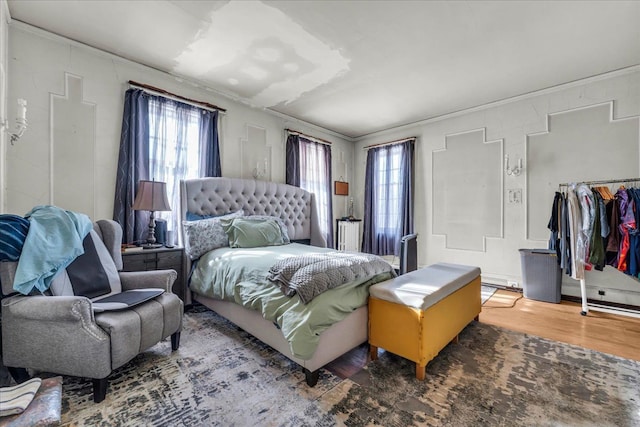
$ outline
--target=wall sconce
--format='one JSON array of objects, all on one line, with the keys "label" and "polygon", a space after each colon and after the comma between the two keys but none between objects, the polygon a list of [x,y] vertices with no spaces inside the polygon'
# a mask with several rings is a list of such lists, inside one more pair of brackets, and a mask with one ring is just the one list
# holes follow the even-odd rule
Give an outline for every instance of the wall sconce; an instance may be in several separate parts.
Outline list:
[{"label": "wall sconce", "polygon": [[521,157],[518,161],[518,165],[513,167],[514,168],[510,168],[509,163],[509,159],[508,155],[505,155],[505,171],[507,175],[519,176],[522,171],[523,168],[522,163],[522,159]]},{"label": "wall sconce", "polygon": [[28,126],[26,116],[26,111],[27,101],[23,99],[17,99],[18,105],[16,115],[16,125],[15,132],[11,131],[7,119],[3,120],[0,124],[1,129],[2,128],[9,134],[10,138],[11,145],[14,145],[15,142],[22,137]]},{"label": "wall sconce", "polygon": [[260,166],[259,162],[256,163],[256,167],[253,170],[253,178],[256,179],[261,179],[265,177],[267,172],[267,167],[268,161],[267,163],[267,158],[265,158],[264,161],[263,169],[261,171],[259,167]]}]

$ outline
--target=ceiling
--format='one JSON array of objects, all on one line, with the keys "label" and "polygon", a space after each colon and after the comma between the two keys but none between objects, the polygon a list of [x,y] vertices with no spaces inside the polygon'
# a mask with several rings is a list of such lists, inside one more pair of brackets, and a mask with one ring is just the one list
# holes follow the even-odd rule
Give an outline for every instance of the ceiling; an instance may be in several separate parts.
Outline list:
[{"label": "ceiling", "polygon": [[640,64],[640,1],[593,1],[155,1],[7,1],[12,18],[120,56],[199,83],[254,106],[267,108],[353,138],[611,71]]}]

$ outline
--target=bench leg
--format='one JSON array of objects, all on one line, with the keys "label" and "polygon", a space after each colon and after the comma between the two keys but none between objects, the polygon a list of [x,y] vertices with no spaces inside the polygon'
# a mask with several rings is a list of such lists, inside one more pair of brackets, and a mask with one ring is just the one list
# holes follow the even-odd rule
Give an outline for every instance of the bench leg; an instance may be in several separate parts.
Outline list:
[{"label": "bench leg", "polygon": [[416,364],[416,378],[421,381],[425,380],[426,365],[419,365],[417,362]]},{"label": "bench leg", "polygon": [[372,361],[377,360],[378,356],[378,347],[371,345],[370,346],[370,358]]}]

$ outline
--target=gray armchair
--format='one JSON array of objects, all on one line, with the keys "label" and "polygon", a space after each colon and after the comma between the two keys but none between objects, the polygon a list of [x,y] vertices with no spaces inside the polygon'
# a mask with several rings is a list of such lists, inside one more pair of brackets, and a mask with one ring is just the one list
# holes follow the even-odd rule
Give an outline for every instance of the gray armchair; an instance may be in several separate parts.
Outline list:
[{"label": "gray armchair", "polygon": [[[129,361],[141,352],[170,336],[172,350],[178,350],[182,322],[183,302],[170,290],[178,274],[172,270],[133,272],[120,272],[122,265],[120,246],[122,231],[118,223],[108,220],[95,222],[92,234],[99,245],[104,245],[114,264],[107,266],[113,269],[118,285],[110,291],[110,295],[147,288],[160,288],[166,292],[129,308],[96,312],[98,298],[72,295],[71,287],[60,296],[43,295],[33,296],[15,295],[2,299],[2,351],[3,361],[16,381],[21,382],[28,378],[26,368],[66,375],[89,378],[93,379],[94,402],[98,403],[106,397],[107,378],[111,372]],[[3,261],[0,265],[0,278],[4,295],[11,294],[17,263]]]}]

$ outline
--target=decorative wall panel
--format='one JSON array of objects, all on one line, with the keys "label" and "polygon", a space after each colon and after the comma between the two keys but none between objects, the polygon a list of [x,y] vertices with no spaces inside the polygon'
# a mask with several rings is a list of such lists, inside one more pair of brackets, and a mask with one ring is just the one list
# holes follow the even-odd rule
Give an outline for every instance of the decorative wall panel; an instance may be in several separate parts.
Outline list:
[{"label": "decorative wall panel", "polygon": [[445,136],[445,149],[433,151],[433,233],[446,235],[446,248],[486,251],[485,237],[502,237],[503,223],[503,205],[502,140],[485,141],[485,130],[481,129]]},{"label": "decorative wall panel", "polygon": [[526,143],[527,205],[527,238],[535,240],[548,240],[549,234],[547,227],[554,194],[560,183],[628,178],[638,178],[640,157],[638,143],[640,130],[638,117],[617,120],[613,118],[613,102],[609,102],[547,115],[547,131],[540,133],[527,135]]},{"label": "decorative wall panel", "polygon": [[65,95],[50,94],[51,158],[51,198],[54,205],[70,210],[84,213],[95,218],[95,150],[96,108],[95,104],[83,101],[83,78],[65,73]]},{"label": "decorative wall panel", "polygon": [[265,181],[271,181],[272,173],[271,147],[267,143],[267,132],[265,128],[258,126],[246,124],[246,138],[241,139],[241,177],[249,179],[252,178]]}]

